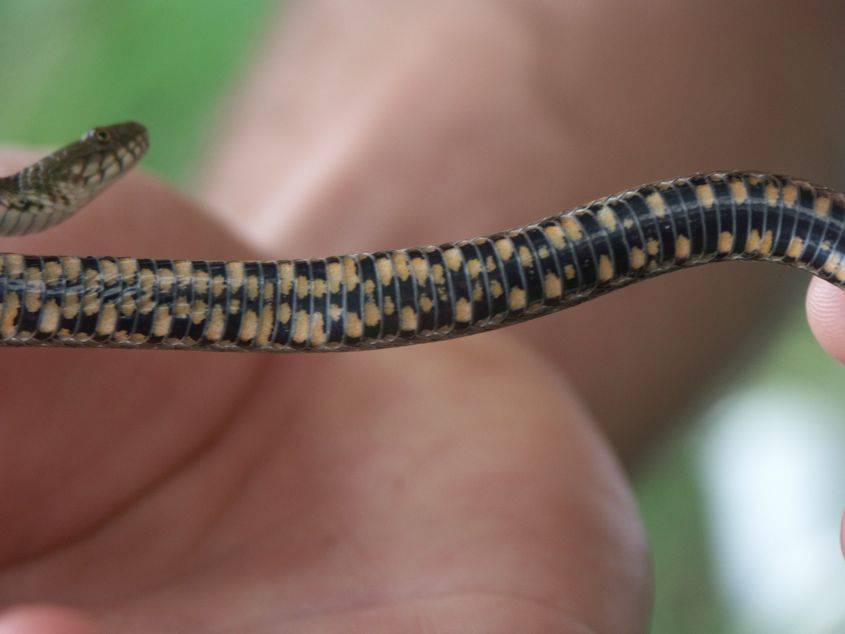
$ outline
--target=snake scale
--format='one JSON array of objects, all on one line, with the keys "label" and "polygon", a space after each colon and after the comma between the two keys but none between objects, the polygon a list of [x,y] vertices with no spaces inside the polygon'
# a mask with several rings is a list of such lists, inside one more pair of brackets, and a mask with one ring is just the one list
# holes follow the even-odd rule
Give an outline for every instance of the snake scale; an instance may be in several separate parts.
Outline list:
[{"label": "snake scale", "polygon": [[[632,189],[506,232],[442,245],[305,260],[213,261],[3,254],[0,260],[0,345],[276,351],[283,352],[369,349],[449,339],[526,320],[578,304],[612,290],[670,271],[721,260],[767,260],[796,266],[845,287],[845,195],[792,177],[748,172],[718,172],[662,181]],[[145,127],[131,122],[92,129],[78,140],[0,182],[0,236],[37,232],[63,221],[138,162],[149,146]]]}]

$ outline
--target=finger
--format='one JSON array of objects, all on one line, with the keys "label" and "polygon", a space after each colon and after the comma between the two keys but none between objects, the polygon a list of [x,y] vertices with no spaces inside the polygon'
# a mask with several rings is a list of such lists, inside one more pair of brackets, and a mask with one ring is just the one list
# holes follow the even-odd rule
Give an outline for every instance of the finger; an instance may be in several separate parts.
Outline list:
[{"label": "finger", "polygon": [[[260,357],[146,351],[1,349],[0,403],[0,517],[5,518],[0,545],[0,561],[25,555],[91,526],[207,441],[208,434],[217,429],[261,362]],[[243,256],[248,253],[194,205],[148,175],[134,172],[66,223],[38,235],[0,240],[0,250],[22,253],[93,255],[131,255],[175,258]],[[29,153],[7,152],[0,154],[0,169],[8,174],[33,158]]]},{"label": "finger", "polygon": [[841,362],[845,364],[845,293],[840,289],[820,279],[812,279],[807,295],[806,307],[809,324],[814,335],[821,345],[828,353]]}]

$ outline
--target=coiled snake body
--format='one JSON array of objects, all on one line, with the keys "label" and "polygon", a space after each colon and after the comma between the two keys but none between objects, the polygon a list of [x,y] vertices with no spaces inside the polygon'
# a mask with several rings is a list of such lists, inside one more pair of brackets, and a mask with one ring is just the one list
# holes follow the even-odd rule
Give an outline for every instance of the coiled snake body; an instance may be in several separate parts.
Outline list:
[{"label": "coiled snake body", "polygon": [[[697,175],[645,185],[504,233],[441,245],[307,260],[239,261],[154,260],[131,257],[42,256],[3,254],[0,263],[0,345],[239,350],[294,352],[367,349],[448,339],[530,319],[583,302],[614,289],[673,270],[728,259],[775,261],[805,269],[840,286],[845,286],[845,195],[792,177],[744,172],[723,172]],[[64,220],[141,159],[148,145],[147,132],[139,123],[126,123],[93,129],[81,139],[0,182],[0,236],[37,232]]]}]

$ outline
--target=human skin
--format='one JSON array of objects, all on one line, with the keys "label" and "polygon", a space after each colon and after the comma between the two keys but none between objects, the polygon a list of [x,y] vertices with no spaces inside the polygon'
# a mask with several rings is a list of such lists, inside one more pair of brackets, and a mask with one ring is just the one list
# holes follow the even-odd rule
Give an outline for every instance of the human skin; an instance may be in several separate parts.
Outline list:
[{"label": "human skin", "polygon": [[[740,348],[761,347],[760,324],[780,307],[790,285],[778,267],[726,264],[664,277],[530,324],[448,343],[358,354],[280,356],[157,352],[6,350],[0,393],[0,596],[11,611],[0,617],[0,632],[151,632],[549,631],[627,633],[647,630],[650,596],[647,545],[623,469],[636,461]],[[42,253],[134,254],[155,257],[303,257],[429,243],[496,231],[643,181],[712,168],[746,167],[792,173],[839,186],[842,89],[832,77],[842,8],[770,2],[764,15],[731,3],[568,4],[541,2],[306,3],[269,34],[269,43],[231,107],[232,115],[200,180],[198,204],[142,173],[132,174],[59,231],[0,243],[3,250]],[[835,316],[845,314],[839,290],[813,283],[807,305],[815,334],[835,357],[845,359],[845,337]],[[7,152],[1,160],[9,173],[32,157]]]}]

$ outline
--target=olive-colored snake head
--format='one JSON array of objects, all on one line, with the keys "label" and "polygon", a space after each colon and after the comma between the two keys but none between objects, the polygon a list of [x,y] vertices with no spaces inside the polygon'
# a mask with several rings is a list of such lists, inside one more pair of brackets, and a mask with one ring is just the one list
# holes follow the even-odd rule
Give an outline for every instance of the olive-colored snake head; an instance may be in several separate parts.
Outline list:
[{"label": "olive-colored snake head", "polygon": [[0,180],[0,235],[19,235],[41,230],[64,220],[138,163],[145,153],[149,145],[147,129],[142,125],[133,121],[90,129],[78,140],[64,147],[13,175]]}]

